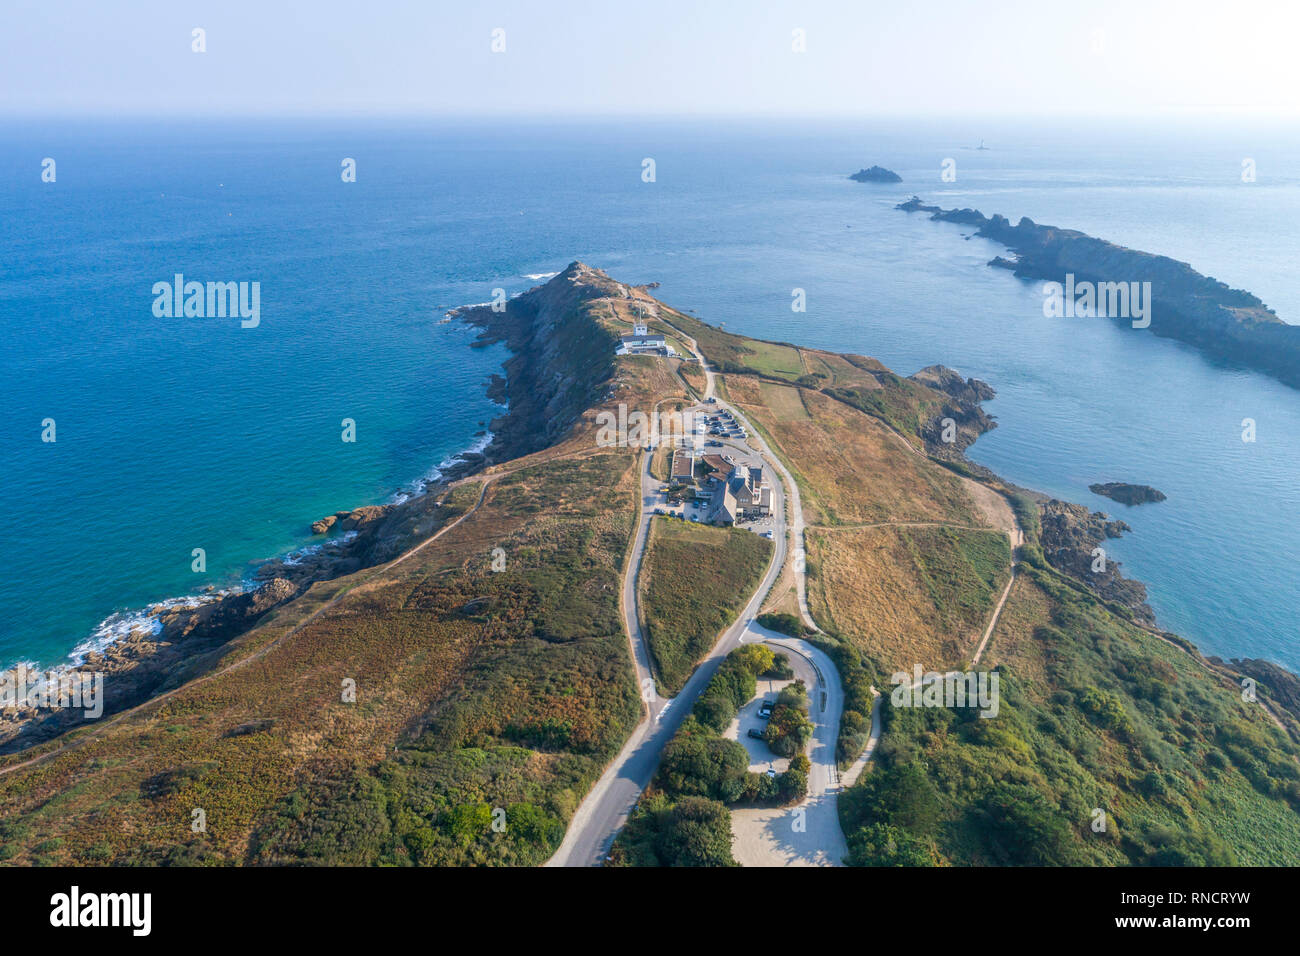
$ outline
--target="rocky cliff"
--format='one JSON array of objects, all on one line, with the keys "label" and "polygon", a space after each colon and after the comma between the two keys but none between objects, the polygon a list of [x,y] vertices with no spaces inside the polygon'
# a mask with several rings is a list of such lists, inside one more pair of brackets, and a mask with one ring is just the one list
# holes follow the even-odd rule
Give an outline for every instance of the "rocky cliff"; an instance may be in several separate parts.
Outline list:
[{"label": "rocky cliff", "polygon": [[[965,379],[956,371],[941,365],[934,365],[922,369],[907,378],[942,394],[947,399],[936,414],[923,424],[921,434],[930,453],[938,457],[949,458],[958,457],[983,434],[996,427],[996,421],[981,408],[981,403],[995,397],[995,390],[985,382],[973,378]],[[945,421],[950,419],[954,425],[950,439],[945,436]]]},{"label": "rocky cliff", "polygon": [[502,312],[485,305],[454,310],[448,314],[482,328],[478,344],[505,343],[513,355],[504,365],[506,376],[495,378],[489,395],[508,404],[510,410],[490,424],[495,439],[483,454],[488,463],[512,459],[547,447],[568,431],[583,411],[597,403],[613,373],[617,337],[584,311],[583,306],[605,297],[630,298],[631,288],[615,281],[602,271],[576,261],[549,281],[507,302]]},{"label": "rocky cliff", "polygon": [[1053,499],[1041,504],[1041,529],[1040,540],[1044,555],[1053,566],[1088,586],[1104,599],[1129,609],[1136,620],[1149,626],[1155,626],[1155,614],[1146,602],[1146,588],[1141,582],[1123,577],[1120,571],[1120,563],[1105,557],[1101,561],[1093,553],[1105,540],[1119,537],[1132,529],[1122,521],[1112,521],[1102,512],[1091,512],[1084,506]]}]

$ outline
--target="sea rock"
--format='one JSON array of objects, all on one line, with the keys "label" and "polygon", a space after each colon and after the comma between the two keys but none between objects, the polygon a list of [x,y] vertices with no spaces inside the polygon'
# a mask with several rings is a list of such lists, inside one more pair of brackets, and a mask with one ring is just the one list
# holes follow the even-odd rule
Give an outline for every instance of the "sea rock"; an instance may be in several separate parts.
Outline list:
[{"label": "sea rock", "polygon": [[869,168],[863,169],[849,177],[852,180],[859,182],[888,183],[895,183],[902,182],[902,178],[893,171],[877,165],[873,165]]},{"label": "sea rock", "polygon": [[1166,500],[1167,496],[1163,493],[1149,486],[1119,482],[1089,484],[1089,490],[1096,494],[1112,499],[1128,506],[1157,502]]},{"label": "sea rock", "polygon": [[328,515],[312,523],[311,528],[312,533],[316,535],[322,535],[328,532],[335,524],[338,520],[337,515]]},{"label": "sea rock", "polygon": [[339,526],[343,531],[357,530],[381,519],[388,513],[389,507],[372,505],[358,508],[351,511],[338,513]]}]

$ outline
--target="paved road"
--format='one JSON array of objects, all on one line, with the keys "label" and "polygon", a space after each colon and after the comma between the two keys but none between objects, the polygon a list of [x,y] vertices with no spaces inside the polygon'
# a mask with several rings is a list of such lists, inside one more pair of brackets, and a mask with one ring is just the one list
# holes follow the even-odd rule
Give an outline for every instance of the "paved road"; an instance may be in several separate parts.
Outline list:
[{"label": "paved road", "polygon": [[809,689],[810,716],[816,726],[808,753],[810,764],[807,798],[793,807],[736,809],[732,813],[733,855],[743,866],[841,866],[848,849],[839,823],[837,801],[840,785],[835,756],[844,694],[835,666],[826,654],[808,642],[777,633],[756,624],[750,626],[747,642],[759,640],[788,657],[795,672]]},{"label": "paved road", "polygon": [[754,619],[786,561],[786,548],[784,495],[779,483],[774,483],[774,554],[763,578],[734,623],[724,633],[675,698],[662,698],[653,684],[648,646],[640,624],[637,582],[660,483],[650,476],[650,453],[644,455],[641,483],[641,516],[623,585],[622,604],[625,624],[632,646],[633,658],[648,713],[585,798],[572,819],[562,844],[546,866],[590,866],[602,864],[614,839],[655,772],[662,751],[696,701],[723,658],[739,645],[748,623]]}]

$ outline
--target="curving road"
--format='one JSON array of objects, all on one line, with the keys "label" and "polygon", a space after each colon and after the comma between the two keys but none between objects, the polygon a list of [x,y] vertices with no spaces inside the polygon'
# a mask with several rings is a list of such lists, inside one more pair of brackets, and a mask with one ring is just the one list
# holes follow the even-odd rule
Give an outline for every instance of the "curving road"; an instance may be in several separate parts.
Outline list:
[{"label": "curving road", "polygon": [[[810,765],[807,797],[794,807],[739,808],[732,811],[733,855],[742,866],[841,866],[848,850],[838,817],[837,798],[841,786],[835,757],[844,695],[835,666],[827,655],[807,641],[792,638],[754,624],[750,626],[751,638],[787,655],[796,677],[803,680],[809,692],[810,716],[816,727],[808,750]],[[750,719],[757,702],[742,710],[745,719]]]},{"label": "curving road", "polygon": [[651,453],[643,454],[641,482],[641,514],[624,578],[621,603],[638,682],[647,713],[618,754],[586,796],[571,821],[562,844],[546,866],[591,866],[603,863],[609,848],[658,766],[661,752],[691,709],[724,657],[740,644],[748,623],[758,614],[762,604],[785,564],[787,552],[784,513],[784,494],[778,483],[774,485],[774,552],[762,580],[741,611],[739,617],[723,634],[675,698],[662,698],[654,684],[647,641],[640,623],[637,583],[654,509],[659,501],[658,488],[661,484],[650,473]]},{"label": "curving road", "polygon": [[[563,842],[546,866],[599,866],[608,854],[609,848],[657,768],[662,749],[672,737],[725,656],[738,646],[786,563],[787,553],[786,488],[798,493],[788,473],[738,411],[720,400],[710,407],[725,408],[746,425],[750,443],[727,442],[737,450],[756,450],[783,479],[773,483],[773,556],[759,586],[749,598],[736,621],[727,628],[675,698],[662,698],[654,684],[647,642],[640,623],[637,583],[654,509],[659,502],[658,487],[662,484],[650,474],[651,453],[643,456],[641,483],[641,515],[622,585],[622,610],[638,681],[647,712],[622,749],[589,792],[571,820]],[[715,397],[715,373],[706,365],[694,339],[683,334],[706,376],[705,400]],[[802,550],[802,523],[796,497],[793,501],[799,535],[796,547]]]}]

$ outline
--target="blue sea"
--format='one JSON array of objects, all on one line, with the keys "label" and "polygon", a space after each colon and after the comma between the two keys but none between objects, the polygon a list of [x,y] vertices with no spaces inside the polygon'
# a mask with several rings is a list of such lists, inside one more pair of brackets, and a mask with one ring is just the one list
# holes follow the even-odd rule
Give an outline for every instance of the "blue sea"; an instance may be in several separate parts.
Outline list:
[{"label": "blue sea", "polygon": [[[1146,585],[1161,624],[1220,656],[1260,656],[1300,669],[1300,391],[1207,359],[1188,347],[1101,319],[1044,319],[1040,288],[985,265],[1002,247],[892,207],[908,196],[1069,227],[1190,262],[1196,269],[1257,294],[1286,321],[1300,321],[1300,289],[1292,279],[1300,242],[1300,138],[1293,129],[1226,125],[937,121],[408,120],[6,121],[0,128],[0,402],[6,412],[0,434],[0,662],[55,664],[138,623],[144,610],[162,600],[240,584],[258,561],[311,545],[308,522],[333,511],[389,500],[476,443],[498,409],[483,389],[506,355],[500,346],[472,350],[473,332],[440,320],[447,308],[523,291],[578,258],[632,283],[659,281],[658,297],[736,332],[875,356],[902,374],[939,362],[991,383],[998,426],[970,454],[1014,482],[1123,517],[1134,532],[1109,548]],[[179,273],[196,280],[260,282],[261,325],[245,330],[235,318],[155,318],[151,288]],[[1169,494],[1167,502],[1130,509],[1089,493],[1088,484],[1112,479],[1150,484]],[[847,174],[876,162],[900,173],[901,186],[853,184]],[[356,160],[357,182],[341,182],[342,159]],[[791,312],[792,289],[806,290],[807,312]],[[41,182],[43,158],[56,160],[56,182]],[[342,419],[356,421],[356,442],[341,442]],[[1241,441],[1244,418],[1256,420],[1257,441]],[[57,441],[41,441],[43,419],[55,420]],[[1254,159],[1257,182],[1240,181],[1245,158]],[[205,549],[206,571],[192,571],[193,548]],[[941,181],[943,160],[955,160],[956,181]],[[655,182],[642,181],[643,159],[655,159]]]}]

